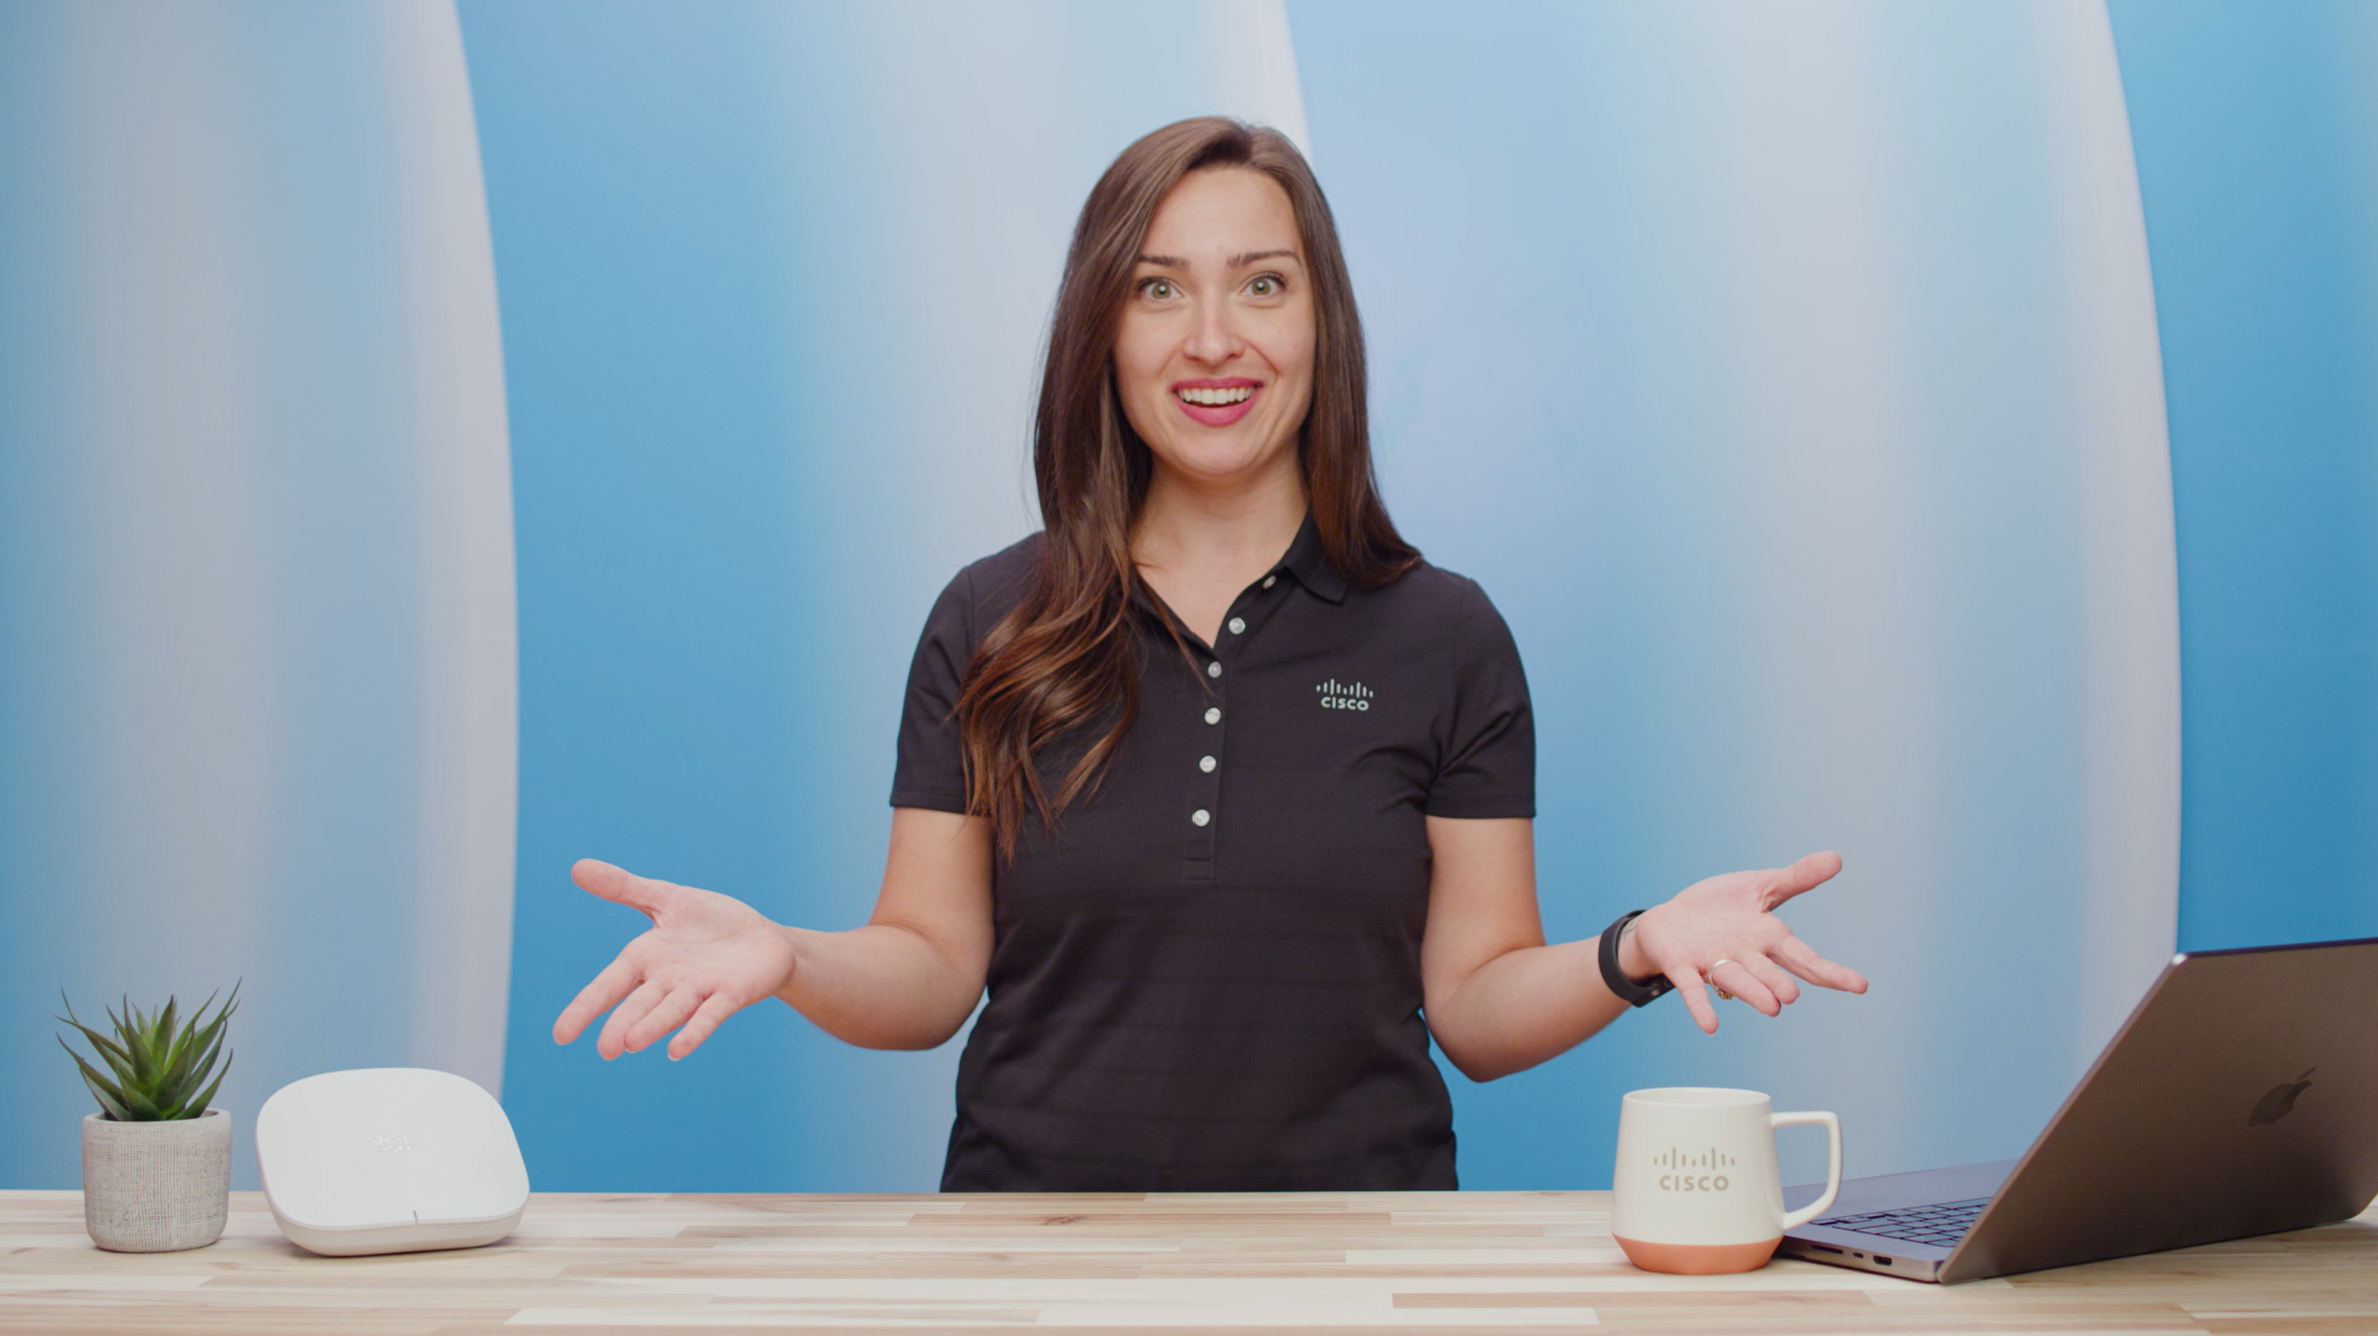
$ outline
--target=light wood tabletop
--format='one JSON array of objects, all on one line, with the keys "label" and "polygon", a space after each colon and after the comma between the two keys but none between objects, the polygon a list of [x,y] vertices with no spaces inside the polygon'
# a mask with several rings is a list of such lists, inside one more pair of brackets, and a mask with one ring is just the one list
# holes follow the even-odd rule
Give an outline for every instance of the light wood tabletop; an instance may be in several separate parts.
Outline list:
[{"label": "light wood tabletop", "polygon": [[346,1259],[313,1257],[283,1240],[258,1194],[234,1194],[229,1229],[215,1246],[176,1254],[122,1255],[95,1250],[83,1231],[79,1192],[0,1191],[0,1332],[464,1333],[533,1327],[546,1331],[833,1329],[874,1333],[1060,1327],[1075,1331],[1471,1331],[1492,1327],[1670,1333],[2065,1332],[2378,1333],[2378,1211],[2325,1228],[1946,1288],[1788,1260],[1737,1277],[1677,1278],[1635,1271],[1610,1240],[1607,1192],[1192,1196],[538,1195],[509,1241],[477,1250]]}]

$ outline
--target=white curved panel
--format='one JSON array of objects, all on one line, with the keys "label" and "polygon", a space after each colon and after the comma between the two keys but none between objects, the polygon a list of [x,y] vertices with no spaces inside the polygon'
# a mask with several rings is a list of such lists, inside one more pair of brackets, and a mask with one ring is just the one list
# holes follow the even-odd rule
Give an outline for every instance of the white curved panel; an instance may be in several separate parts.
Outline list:
[{"label": "white curved panel", "polygon": [[[0,932],[19,956],[10,986],[78,1001],[199,996],[242,980],[223,1104],[238,1113],[287,1080],[329,1068],[426,1062],[496,1088],[501,1077],[509,940],[515,727],[508,462],[493,283],[468,96],[452,6],[404,2],[317,7],[214,1],[163,7],[113,3],[15,8],[0,15],[0,41],[19,62],[0,129],[6,264],[39,277],[0,309],[0,343],[44,349],[40,362],[0,366],[11,485],[0,493],[13,566],[0,601],[10,683],[40,706],[12,712],[0,752],[10,856],[39,871],[40,893],[0,896]],[[0,1059],[45,1078],[6,1117],[53,1121],[85,1099],[32,1008],[12,992]],[[71,1144],[11,1172],[11,1186],[72,1183]]]},{"label": "white curved panel", "polygon": [[1845,874],[1783,911],[1805,938],[1874,981],[1866,998],[1813,993],[1775,1022],[1734,1006],[1711,1041],[1672,1006],[1650,1008],[1538,1073],[1456,1093],[1465,1183],[1501,1187],[1607,1183],[1607,1139],[1543,1145],[1542,1129],[1570,1117],[1595,1130],[1626,1088],[1683,1083],[1758,1086],[1791,1106],[1839,1110],[1854,1172],[2017,1153],[2173,946],[2178,778],[2176,605],[2155,323],[2117,73],[2098,6],[1862,3],[1474,7],[1420,32],[1381,22],[1365,5],[1295,3],[1303,93],[1365,302],[1383,479],[1400,524],[1434,559],[1479,578],[1513,623],[1535,695],[1539,745],[1539,871],[1548,932],[1579,937],[1706,874],[1838,847]]},{"label": "white curved panel", "polygon": [[1217,105],[1228,109],[1228,113],[1276,128],[1289,137],[1309,158],[1313,152],[1297,73],[1292,35],[1284,0],[1211,0],[1199,8],[1210,46],[1207,69],[1215,81]]},{"label": "white curved panel", "polygon": [[[1765,503],[1732,539],[1765,609],[1753,639],[1772,653],[1750,681],[1760,794],[1737,820],[1775,833],[1776,858],[1791,856],[1793,829],[1849,852],[1856,875],[1797,910],[1877,982],[1872,1000],[1824,1007],[1830,1026],[1735,1024],[1739,1058],[1762,1085],[1799,1087],[1862,1114],[1865,1163],[1909,1168],[1968,1145],[2013,1153],[2136,1002],[2176,940],[2179,798],[2178,642],[2170,480],[2153,297],[2118,74],[2102,7],[2041,3],[2003,14],[2007,64],[2029,67],[2037,129],[2009,117],[2027,189],[1962,227],[1928,216],[1931,200],[1965,190],[1952,160],[1912,169],[1902,107],[1916,100],[1890,63],[1906,32],[1864,8],[1824,8],[1740,38],[1766,70],[1740,69],[1743,179],[1764,182],[1741,315]],[[1956,257],[1959,246],[2005,248],[1997,261]]]},{"label": "white curved panel", "polygon": [[[1726,89],[1724,151],[1695,164],[1743,207],[1713,265],[1729,299],[1736,363],[1722,371],[1738,411],[1736,511],[1722,544],[1740,565],[1741,628],[1762,653],[1739,682],[1738,747],[1757,777],[1727,821],[1734,834],[1769,831],[1776,860],[1810,842],[1842,845],[1855,875],[1794,909],[1877,981],[1878,997],[1821,1013],[1857,1034],[1801,1023],[1762,1033],[1745,1013],[1733,1041],[1760,1084],[1819,1087],[1864,1115],[1866,1149],[1893,1163],[1921,1163],[1943,1088],[1910,1076],[1928,1066],[1966,1074],[1944,1043],[2052,1045],[2056,1060],[2021,1064],[2042,1089],[2008,1111],[2015,1123],[2093,1058],[2173,948],[2177,908],[2179,769],[2178,650],[2169,470],[2153,299],[2119,80],[2102,8],[2040,3],[2004,14],[2009,64],[2029,65],[2041,134],[2009,140],[2038,155],[2024,195],[1999,197],[1963,239],[1927,211],[1964,187],[1953,160],[1912,166],[1905,108],[1919,101],[1892,63],[1910,33],[1864,6],[1742,12],[1700,47],[1705,76]],[[1965,396],[1989,396],[1994,429],[2039,434],[2020,452],[1956,422]],[[2006,272],[1951,256],[1959,245],[2006,247]],[[1983,289],[1992,282],[2041,304],[2016,314]],[[1980,1003],[2000,990],[2044,990],[2054,1001]],[[2021,1136],[1975,1117],[1972,1135]],[[2036,235],[2040,271],[2016,268]]]},{"label": "white curved panel", "polygon": [[71,627],[12,627],[12,641],[59,656],[57,718],[67,732],[49,758],[69,765],[76,782],[50,792],[84,922],[137,925],[107,942],[109,994],[158,986],[198,988],[212,971],[191,967],[248,956],[268,914],[259,891],[270,875],[275,781],[272,636],[280,619],[269,592],[259,388],[251,372],[265,338],[246,279],[264,261],[236,193],[243,147],[226,35],[200,11],[178,7],[147,23],[111,23],[94,7],[57,26],[56,128],[73,174],[40,204],[61,213],[68,300],[55,310],[67,382],[52,386],[67,440],[8,442],[10,450],[58,450],[65,495],[6,497],[9,508],[52,507],[53,564],[45,568],[78,612]]},{"label": "white curved panel", "polygon": [[2059,273],[2070,300],[2069,362],[2085,522],[2079,571],[2085,601],[2087,757],[2083,791],[2088,895],[2079,928],[2081,959],[2090,963],[2077,982],[2073,1061],[2085,1065],[2112,1036],[2176,946],[2180,833],[2180,666],[2174,512],[2160,345],[2137,172],[2111,31],[2104,6],[2040,3],[2032,7],[2049,120],[2067,129],[2047,144],[2063,208]]},{"label": "white curved panel", "polygon": [[510,477],[500,328],[479,152],[458,24],[451,4],[388,3],[376,7],[395,134],[392,158],[407,273],[417,277],[407,290],[412,442],[420,478],[418,528],[422,595],[420,863],[416,904],[413,1063],[465,1075],[500,1097],[510,965],[516,798],[517,679]]}]

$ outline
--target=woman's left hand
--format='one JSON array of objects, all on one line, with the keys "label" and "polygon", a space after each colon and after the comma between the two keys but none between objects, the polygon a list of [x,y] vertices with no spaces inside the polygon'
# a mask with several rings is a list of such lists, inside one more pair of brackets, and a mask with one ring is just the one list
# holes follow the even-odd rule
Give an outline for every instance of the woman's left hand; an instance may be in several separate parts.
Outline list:
[{"label": "woman's left hand", "polygon": [[1820,956],[1773,915],[1775,907],[1837,875],[1843,864],[1837,853],[1823,852],[1803,857],[1788,868],[1735,872],[1704,879],[1634,919],[1621,945],[1620,966],[1633,979],[1664,975],[1672,980],[1698,1026],[1713,1035],[1719,1023],[1703,982],[1771,1017],[1800,996],[1799,981],[1847,992],[1864,993],[1868,981],[1857,972]]}]

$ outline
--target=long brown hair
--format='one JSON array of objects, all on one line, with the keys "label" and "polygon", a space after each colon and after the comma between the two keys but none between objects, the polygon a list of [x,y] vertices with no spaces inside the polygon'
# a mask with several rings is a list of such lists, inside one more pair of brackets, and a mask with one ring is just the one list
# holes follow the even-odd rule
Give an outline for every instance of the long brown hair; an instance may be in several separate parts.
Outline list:
[{"label": "long brown hair", "polygon": [[[1293,207],[1312,287],[1316,323],[1312,401],[1300,433],[1298,456],[1318,536],[1330,562],[1351,584],[1371,588],[1394,580],[1420,559],[1396,532],[1377,495],[1367,435],[1367,381],[1360,323],[1331,211],[1307,163],[1293,144],[1275,130],[1217,116],[1166,125],[1126,147],[1093,188],[1076,223],[1052,320],[1034,425],[1034,468],[1044,533],[1033,578],[1020,603],[991,630],[973,654],[955,711],[963,739],[969,810],[992,819],[1001,856],[1010,856],[1027,806],[1053,828],[1059,813],[1096,783],[1136,716],[1140,666],[1130,619],[1139,581],[1129,540],[1151,476],[1153,457],[1128,424],[1114,383],[1112,356],[1119,319],[1146,232],[1164,197],[1190,172],[1209,167],[1248,167],[1281,185]],[[1103,718],[1106,723],[1051,789],[1034,758],[1052,739]]]}]

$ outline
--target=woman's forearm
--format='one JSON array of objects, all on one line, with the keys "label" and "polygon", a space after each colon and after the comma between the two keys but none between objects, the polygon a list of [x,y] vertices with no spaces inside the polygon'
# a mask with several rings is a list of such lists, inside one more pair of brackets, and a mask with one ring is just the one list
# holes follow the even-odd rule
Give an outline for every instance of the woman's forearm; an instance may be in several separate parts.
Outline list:
[{"label": "woman's forearm", "polygon": [[784,927],[794,951],[796,965],[775,995],[834,1037],[864,1048],[911,1050],[933,1048],[949,1039],[972,1012],[983,985],[982,971],[915,928],[879,921],[850,931],[826,932]]},{"label": "woman's forearm", "polygon": [[1427,1018],[1432,1036],[1454,1065],[1473,1080],[1491,1080],[1532,1067],[1564,1052],[1593,1035],[1629,1008],[1601,982],[1598,939],[1512,949],[1475,968],[1450,995],[1432,1006]]}]

